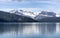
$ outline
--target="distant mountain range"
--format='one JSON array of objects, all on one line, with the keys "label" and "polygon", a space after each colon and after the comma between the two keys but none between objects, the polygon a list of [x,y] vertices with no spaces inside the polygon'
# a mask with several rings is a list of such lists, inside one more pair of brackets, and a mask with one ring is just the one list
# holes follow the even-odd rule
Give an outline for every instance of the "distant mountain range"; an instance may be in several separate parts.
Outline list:
[{"label": "distant mountain range", "polygon": [[34,15],[34,13],[30,11],[18,10],[11,10],[10,13],[13,13],[19,15],[26,16],[32,18],[34,18],[35,13]]},{"label": "distant mountain range", "polygon": [[52,12],[42,11],[42,12],[38,14],[35,18],[37,20],[39,20],[50,17],[56,17],[56,13]]},{"label": "distant mountain range", "polygon": [[33,12],[29,11],[17,10],[11,10],[10,12],[0,11],[0,22],[60,22],[59,18],[60,20],[60,17],[56,17],[56,13],[52,12],[43,11],[37,15],[36,16]]},{"label": "distant mountain range", "polygon": [[1,11],[0,12],[0,22],[34,22],[35,20],[27,16],[19,15],[12,13]]}]

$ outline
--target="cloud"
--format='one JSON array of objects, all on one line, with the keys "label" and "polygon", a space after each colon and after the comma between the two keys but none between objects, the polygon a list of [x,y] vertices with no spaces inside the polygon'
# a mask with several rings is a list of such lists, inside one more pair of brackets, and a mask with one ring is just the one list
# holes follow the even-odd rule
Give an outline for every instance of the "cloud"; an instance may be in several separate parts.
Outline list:
[{"label": "cloud", "polygon": [[12,0],[0,0],[0,2],[10,2]]},{"label": "cloud", "polygon": [[13,8],[1,8],[0,11],[4,11],[9,12],[11,10],[13,10]]},{"label": "cloud", "polygon": [[59,2],[60,0],[10,0],[13,1],[21,1],[19,2],[24,1],[48,1]]},{"label": "cloud", "polygon": [[[47,10],[47,9],[56,9],[55,11],[57,10],[57,11],[60,10],[59,8],[60,7],[60,0],[0,0],[0,4],[1,6],[0,6],[0,10],[1,8],[21,8],[25,10],[29,10],[29,11],[31,10],[31,11],[34,10],[36,12],[36,9],[37,11],[41,11],[41,10]],[[8,2],[8,3],[1,3],[1,2]],[[37,8],[34,8],[37,7]],[[28,7],[26,8],[26,7]],[[40,10],[40,9],[42,9]],[[30,7],[30,8],[29,8]],[[38,9],[39,8],[39,9]],[[3,10],[3,9],[2,9]],[[5,9],[4,10],[5,10]]]},{"label": "cloud", "polygon": [[26,1],[54,1],[59,2],[59,0],[0,0],[1,1],[19,1],[17,2]]},{"label": "cloud", "polygon": [[43,2],[41,3],[60,3],[60,0],[0,0],[0,2],[19,2],[24,3],[28,2],[29,3],[34,2],[39,3]]},{"label": "cloud", "polygon": [[10,8],[4,8],[0,9],[1,12],[2,10],[5,11],[10,12],[8,11],[15,10],[20,10],[29,11],[34,12],[34,14],[38,15],[42,9],[40,8],[16,8],[18,9]]}]

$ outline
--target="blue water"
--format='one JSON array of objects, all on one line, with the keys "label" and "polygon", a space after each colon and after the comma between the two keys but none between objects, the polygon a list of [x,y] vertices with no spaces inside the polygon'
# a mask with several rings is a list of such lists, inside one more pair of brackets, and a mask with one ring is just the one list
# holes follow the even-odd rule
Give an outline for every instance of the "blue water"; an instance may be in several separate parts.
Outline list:
[{"label": "blue water", "polygon": [[60,23],[52,23],[48,22],[50,23],[45,22],[39,23],[34,22],[32,23],[0,23],[0,38],[60,38]]}]

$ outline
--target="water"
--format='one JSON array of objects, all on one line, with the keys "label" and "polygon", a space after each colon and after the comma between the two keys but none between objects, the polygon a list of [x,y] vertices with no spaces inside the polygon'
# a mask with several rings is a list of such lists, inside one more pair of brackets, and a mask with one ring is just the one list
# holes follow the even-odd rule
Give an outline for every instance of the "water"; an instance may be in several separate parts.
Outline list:
[{"label": "water", "polygon": [[36,23],[32,22],[34,23],[0,23],[0,38],[60,38],[60,23],[50,23],[44,22],[40,23]]}]

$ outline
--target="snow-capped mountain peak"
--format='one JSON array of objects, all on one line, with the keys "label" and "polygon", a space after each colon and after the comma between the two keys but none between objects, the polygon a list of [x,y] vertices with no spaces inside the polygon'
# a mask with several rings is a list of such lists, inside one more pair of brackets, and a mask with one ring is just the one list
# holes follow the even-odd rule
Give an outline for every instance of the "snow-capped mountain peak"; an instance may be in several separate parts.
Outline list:
[{"label": "snow-capped mountain peak", "polygon": [[34,18],[35,16],[34,12],[22,10],[11,10],[10,13],[13,13],[19,15],[25,16],[29,17]]},{"label": "snow-capped mountain peak", "polygon": [[38,14],[35,18],[37,20],[38,20],[49,17],[56,17],[56,13],[52,12],[42,11],[42,12]]}]

